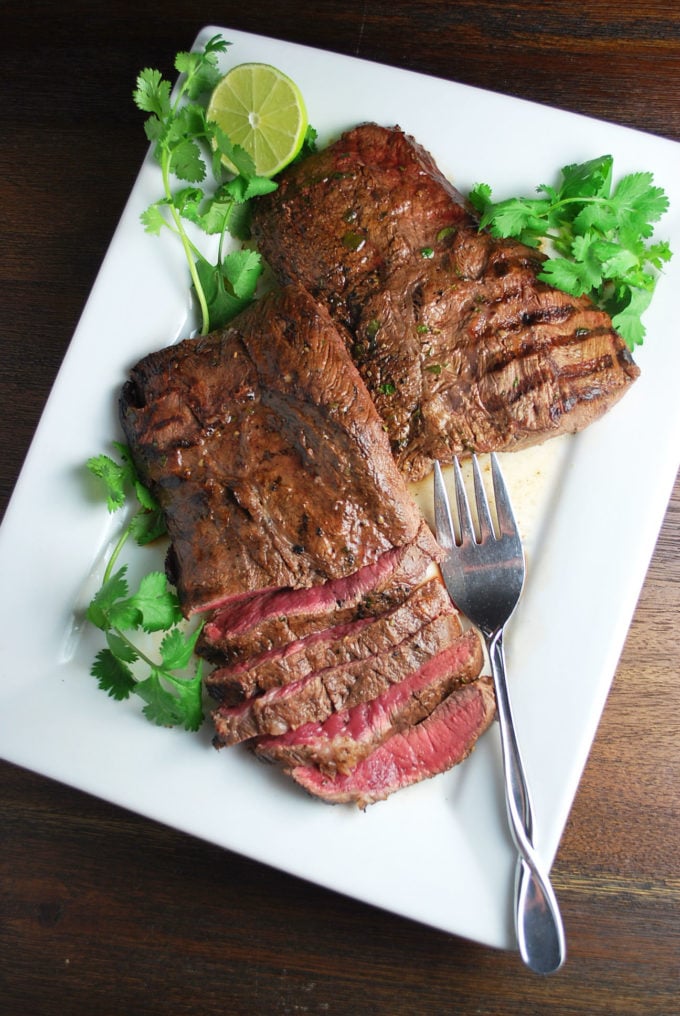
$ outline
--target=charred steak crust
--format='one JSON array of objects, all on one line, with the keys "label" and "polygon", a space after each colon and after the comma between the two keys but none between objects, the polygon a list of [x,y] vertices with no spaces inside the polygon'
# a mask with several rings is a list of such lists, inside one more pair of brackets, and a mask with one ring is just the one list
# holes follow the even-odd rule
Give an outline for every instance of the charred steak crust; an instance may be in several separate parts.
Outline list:
[{"label": "charred steak crust", "polygon": [[157,497],[166,516],[172,546],[173,574],[183,611],[187,616],[252,592],[281,587],[305,587],[348,576],[392,549],[415,539],[421,518],[393,461],[387,437],[373,403],[328,314],[300,287],[267,294],[224,330],[152,353],[134,367],[120,399],[122,426],[141,477]]},{"label": "charred steak crust", "polygon": [[399,129],[362,123],[328,147],[284,171],[277,191],[257,200],[252,232],[279,281],[300,283],[332,312],[388,431],[395,459],[407,478],[417,480],[428,473],[434,459],[472,451],[515,450],[560,434],[578,431],[608,411],[640,373],[609,317],[586,298],[573,298],[536,279],[544,259],[540,253],[513,240],[498,240],[481,231],[461,194],[444,177],[427,151]]}]

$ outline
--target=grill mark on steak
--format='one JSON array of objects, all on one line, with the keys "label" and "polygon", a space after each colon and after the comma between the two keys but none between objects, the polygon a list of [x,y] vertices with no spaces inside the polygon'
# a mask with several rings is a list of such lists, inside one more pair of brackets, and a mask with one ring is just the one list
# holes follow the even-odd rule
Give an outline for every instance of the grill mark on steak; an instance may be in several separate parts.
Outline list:
[{"label": "grill mark on steak", "polygon": [[[276,652],[263,654],[239,666],[217,669],[205,679],[205,686],[212,696],[222,702],[233,704],[273,688],[297,681],[313,672],[358,661],[394,646],[442,613],[454,613],[450,598],[438,577],[429,580],[416,588],[402,603],[375,617],[366,617],[328,628],[293,642]],[[451,632],[456,627],[452,619]]]},{"label": "grill mark on steak", "polygon": [[398,682],[457,637],[459,626],[458,615],[454,611],[440,614],[398,643],[365,659],[316,671],[289,684],[269,690],[237,706],[219,707],[212,713],[216,732],[215,742],[217,746],[233,744],[264,734],[280,734],[309,722],[322,722],[333,712],[373,699],[391,684]]},{"label": "grill mark on steak", "polygon": [[444,701],[423,721],[389,737],[346,774],[326,775],[316,765],[296,766],[289,772],[294,780],[311,794],[329,803],[355,803],[362,809],[375,802],[384,800],[393,792],[443,772],[467,758],[480,736],[489,726],[495,714],[495,699],[490,678],[480,678],[473,682],[454,689]]},{"label": "grill mark on steak", "polygon": [[347,577],[391,549],[413,541],[421,518],[395,466],[381,420],[328,315],[300,288],[292,288],[265,296],[222,331],[152,353],[134,367],[121,397],[121,421],[141,479],[153,490],[165,514],[172,546],[173,575],[185,616],[253,592],[282,587],[304,587]]},{"label": "grill mark on steak", "polygon": [[[607,315],[585,298],[574,298],[537,280],[544,255],[513,240],[500,240],[482,232],[460,193],[442,176],[429,153],[400,130],[366,123],[346,133],[334,144],[285,170],[276,192],[256,200],[252,232],[279,281],[296,280],[327,306],[341,327],[346,342],[386,426],[397,463],[409,480],[423,478],[434,460],[472,451],[515,450],[588,425],[617,401],[640,372]],[[519,399],[513,387],[501,388],[489,374],[515,361],[514,375],[532,374],[522,379]],[[594,359],[588,348],[588,337],[596,334],[602,350]],[[559,350],[569,345],[568,360]]]},{"label": "grill mark on steak", "polygon": [[255,751],[258,757],[291,768],[301,765],[315,765],[326,775],[347,773],[389,736],[416,724],[431,714],[435,708],[456,686],[476,678],[482,665],[482,650],[477,632],[470,629],[400,682],[391,686],[371,701],[334,713],[324,723],[309,723],[277,737],[263,737],[256,742]]}]

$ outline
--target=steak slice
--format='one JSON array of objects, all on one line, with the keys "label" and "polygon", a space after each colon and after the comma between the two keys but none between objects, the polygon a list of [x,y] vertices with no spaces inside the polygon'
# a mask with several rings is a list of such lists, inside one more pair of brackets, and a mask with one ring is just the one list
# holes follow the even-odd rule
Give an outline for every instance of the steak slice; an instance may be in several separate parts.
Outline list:
[{"label": "steak slice", "polygon": [[282,174],[277,191],[257,200],[252,232],[279,281],[295,280],[327,306],[342,328],[348,346],[386,426],[398,467],[412,481],[427,475],[435,459],[470,452],[517,450],[560,434],[580,430],[603,414],[621,397],[640,372],[608,316],[585,297],[574,298],[537,280],[545,256],[515,240],[500,240],[483,231],[460,193],[443,177],[428,152],[400,130],[365,123],[344,134],[336,143],[290,167]]},{"label": "steak slice", "polygon": [[452,609],[425,624],[401,642],[367,658],[317,671],[286,685],[271,689],[237,706],[219,707],[213,712],[216,746],[230,745],[264,734],[280,734],[309,722],[322,722],[333,712],[373,699],[393,684],[402,680],[457,637],[459,630],[458,614]]},{"label": "steak slice", "polygon": [[134,367],[121,395],[121,423],[142,481],[152,489],[164,512],[172,545],[172,575],[185,616],[268,589],[311,586],[346,577],[415,538],[421,519],[390,454],[390,446],[370,397],[329,315],[300,288],[293,287],[261,298],[223,330],[152,353]]},{"label": "steak slice", "polygon": [[274,688],[297,681],[313,672],[350,663],[389,649],[420,629],[425,622],[432,620],[442,613],[450,614],[454,610],[447,592],[438,578],[433,578],[417,587],[404,602],[376,617],[363,617],[344,624],[336,625],[293,642],[281,650],[264,654],[243,665],[218,669],[206,677],[204,684],[214,698],[232,704]]},{"label": "steak slice", "polygon": [[316,766],[296,766],[289,772],[294,780],[311,794],[329,803],[355,803],[361,808],[386,798],[395,791],[443,772],[464,760],[471,752],[480,736],[489,726],[495,714],[495,700],[491,678],[483,677],[471,683],[458,687],[423,721],[389,737],[350,771],[332,776],[325,774]]},{"label": "steak slice", "polygon": [[277,737],[262,737],[254,749],[260,758],[292,768],[301,765],[315,765],[326,775],[347,773],[389,736],[421,722],[456,686],[477,678],[482,667],[483,657],[479,637],[473,629],[469,629],[448,646],[399,683],[391,685],[373,700],[333,714],[322,723],[309,723]]},{"label": "steak slice", "polygon": [[385,552],[375,564],[368,565],[348,577],[305,589],[270,591],[216,612],[206,623],[198,642],[197,652],[217,665],[230,666],[240,661],[244,665],[266,653],[276,654],[286,651],[291,643],[342,624],[349,624],[365,617],[375,617],[401,603],[424,577],[441,553],[427,525],[423,520],[414,540],[404,546]]}]

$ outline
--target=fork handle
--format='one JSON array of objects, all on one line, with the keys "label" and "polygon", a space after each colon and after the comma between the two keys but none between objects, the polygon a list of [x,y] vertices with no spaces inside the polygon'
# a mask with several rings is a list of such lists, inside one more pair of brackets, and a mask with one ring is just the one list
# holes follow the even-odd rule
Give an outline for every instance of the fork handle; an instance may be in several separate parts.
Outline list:
[{"label": "fork handle", "polygon": [[486,637],[496,696],[501,742],[506,803],[511,833],[520,856],[516,879],[515,904],[515,923],[520,953],[524,962],[533,970],[540,973],[551,973],[562,965],[565,955],[565,938],[559,909],[548,875],[544,873],[533,848],[533,817],[530,797],[515,731],[507,685],[502,629]]}]

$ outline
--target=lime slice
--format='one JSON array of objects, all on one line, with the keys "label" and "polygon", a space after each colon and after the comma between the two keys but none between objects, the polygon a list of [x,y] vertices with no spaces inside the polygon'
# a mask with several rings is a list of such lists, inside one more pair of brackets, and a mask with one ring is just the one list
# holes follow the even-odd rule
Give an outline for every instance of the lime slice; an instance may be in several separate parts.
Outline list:
[{"label": "lime slice", "polygon": [[[308,124],[306,108],[300,90],[292,80],[274,66],[258,63],[245,63],[232,68],[217,84],[211,96],[207,110],[207,118],[216,122],[234,143],[244,148],[253,158],[258,175],[271,177],[285,167],[299,152],[303,144]],[[235,168],[223,156],[224,163],[235,172]]]}]

